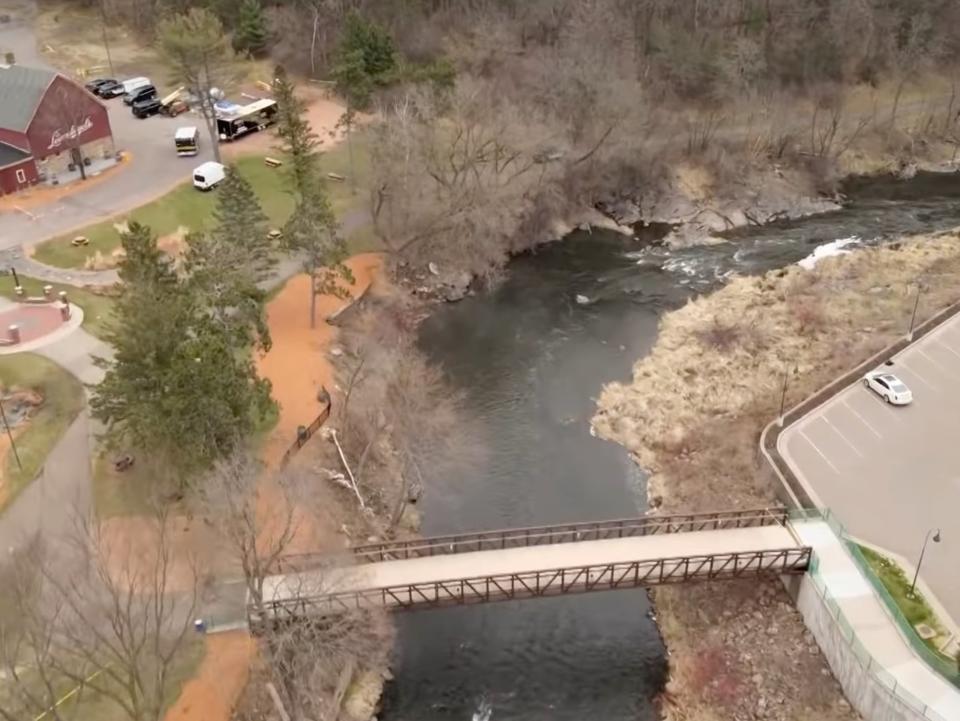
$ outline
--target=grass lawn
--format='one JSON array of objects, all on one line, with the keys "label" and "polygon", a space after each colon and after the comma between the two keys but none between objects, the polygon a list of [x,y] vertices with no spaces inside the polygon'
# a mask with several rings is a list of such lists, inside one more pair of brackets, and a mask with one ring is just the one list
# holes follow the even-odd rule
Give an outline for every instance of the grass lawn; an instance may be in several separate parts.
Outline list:
[{"label": "grass lawn", "polygon": [[[84,314],[83,327],[93,335],[103,339],[106,328],[106,323],[112,311],[114,299],[110,297],[72,286],[52,283],[54,295],[62,291],[67,291],[70,302],[82,308]],[[19,279],[23,288],[28,296],[42,296],[43,286],[49,283],[33,278],[26,277],[21,274]],[[1,275],[0,280],[0,296],[15,299],[15,285],[12,275]]]},{"label": "grass lawn", "polygon": [[[135,461],[133,466],[122,472],[114,471],[113,462],[120,453],[103,450],[94,460],[92,477],[94,506],[97,517],[103,520],[113,517],[135,515],[146,515],[152,512],[151,504],[150,489],[154,484],[157,476],[147,454],[132,451]],[[272,404],[265,416],[257,421],[251,440],[251,445],[256,451],[262,446],[277,422],[279,414],[276,404]]]},{"label": "grass lawn", "polygon": [[935,630],[939,635],[933,639],[923,641],[930,650],[940,655],[938,643],[943,641],[942,636],[947,633],[935,613],[918,590],[910,591],[911,580],[898,564],[872,549],[860,546],[860,550],[873,572],[887,591],[912,627],[916,627],[919,624],[925,624]]},{"label": "grass lawn", "polygon": [[16,386],[37,389],[45,400],[27,424],[19,432],[15,432],[15,439],[23,468],[22,472],[18,467],[12,452],[8,453],[4,464],[3,492],[0,496],[0,508],[4,507],[36,477],[50,451],[83,407],[85,402],[83,387],[78,380],[50,360],[38,355],[26,353],[0,356],[0,382],[6,387]]},{"label": "grass lawn", "polygon": [[[218,191],[200,192],[189,183],[185,183],[159,199],[129,213],[41,243],[35,249],[34,258],[39,262],[62,268],[83,268],[87,259],[98,252],[108,257],[119,245],[119,233],[114,225],[125,220],[135,220],[149,226],[161,237],[175,232],[182,226],[194,231],[202,230],[210,224]],[[265,165],[262,156],[246,156],[236,160],[237,169],[251,184],[272,227],[281,226],[292,210],[294,201],[286,182],[285,167],[271,168]],[[362,192],[353,193],[347,182],[330,182],[328,188],[336,213],[341,214],[364,201]],[[349,175],[349,156],[346,142],[321,155],[321,166],[324,171]],[[355,163],[358,176],[370,168],[364,133],[355,132],[353,141]],[[73,247],[69,241],[78,235],[86,236],[90,243],[84,247]]]},{"label": "grass lawn", "polygon": [[[116,703],[107,697],[88,688],[76,694],[72,695],[61,704],[58,709],[64,718],[71,718],[77,721],[125,721],[128,717]],[[194,676],[205,655],[205,645],[202,638],[198,636],[188,635],[168,670],[168,689],[164,703],[164,708],[169,708],[178,698],[184,684]],[[68,694],[73,689],[72,685],[64,694]],[[102,675],[99,682],[104,683]]]}]

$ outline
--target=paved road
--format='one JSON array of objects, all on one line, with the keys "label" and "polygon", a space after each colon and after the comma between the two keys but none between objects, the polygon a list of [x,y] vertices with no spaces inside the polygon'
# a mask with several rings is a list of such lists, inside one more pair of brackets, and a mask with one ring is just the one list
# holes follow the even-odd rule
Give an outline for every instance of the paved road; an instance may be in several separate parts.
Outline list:
[{"label": "paved road", "polygon": [[[119,98],[107,101],[116,149],[130,151],[132,158],[127,168],[112,171],[112,175],[51,205],[29,210],[35,217],[16,211],[0,212],[0,250],[11,248],[24,244],[32,244],[144,204],[189,177],[191,169],[209,157],[209,142],[202,146],[201,156],[193,158],[178,157],[174,152],[173,136],[176,126],[198,123],[198,119],[190,114],[173,119],[159,116],[143,120],[135,119]],[[51,67],[37,50],[29,15],[15,15],[12,22],[0,27],[0,48],[15,52],[18,64]],[[153,78],[164,88],[164,78]]]},{"label": "paved road", "polygon": [[956,623],[960,623],[960,317],[956,317],[896,356],[891,368],[912,390],[915,402],[905,407],[888,406],[858,382],[789,427],[778,439],[778,449],[819,505],[830,508],[854,537],[889,550],[915,565],[925,535],[932,526],[942,528],[942,542],[928,546],[921,577]]},{"label": "paved road", "polygon": [[470,579],[603,564],[613,564],[704,555],[796,548],[800,545],[792,532],[783,526],[762,527],[701,531],[502,549],[390,561],[328,569],[323,571],[275,576],[267,579],[264,588],[264,598],[274,600],[420,584],[428,584],[453,579]]}]

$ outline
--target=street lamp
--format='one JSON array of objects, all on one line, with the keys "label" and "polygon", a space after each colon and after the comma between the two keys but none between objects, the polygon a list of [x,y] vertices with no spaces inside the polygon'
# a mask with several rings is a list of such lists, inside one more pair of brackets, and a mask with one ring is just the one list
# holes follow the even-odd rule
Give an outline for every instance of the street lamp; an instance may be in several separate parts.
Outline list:
[{"label": "street lamp", "polygon": [[918,282],[917,287],[917,292],[911,316],[909,330],[908,328],[907,340],[912,342],[913,336],[913,332],[920,300],[924,287],[922,282]]},{"label": "street lamp", "polygon": [[923,560],[925,551],[927,544],[931,537],[931,533],[933,534],[932,539],[935,543],[939,543],[941,539],[940,528],[928,530],[921,551],[916,569],[910,589],[910,595],[913,595],[915,587]]}]

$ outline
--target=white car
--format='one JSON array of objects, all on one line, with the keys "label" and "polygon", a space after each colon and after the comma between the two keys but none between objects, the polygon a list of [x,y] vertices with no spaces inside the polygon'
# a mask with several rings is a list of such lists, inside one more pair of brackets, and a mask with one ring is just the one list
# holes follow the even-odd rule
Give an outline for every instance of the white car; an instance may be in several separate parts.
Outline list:
[{"label": "white car", "polygon": [[888,403],[895,405],[906,405],[912,402],[912,394],[908,387],[898,378],[893,374],[885,372],[873,372],[868,374],[863,378],[864,385],[882,398]]}]

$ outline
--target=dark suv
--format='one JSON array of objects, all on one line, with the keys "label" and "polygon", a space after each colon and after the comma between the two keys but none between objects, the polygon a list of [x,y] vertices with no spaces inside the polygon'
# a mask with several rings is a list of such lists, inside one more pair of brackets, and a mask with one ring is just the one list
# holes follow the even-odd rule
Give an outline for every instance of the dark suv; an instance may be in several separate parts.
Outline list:
[{"label": "dark suv", "polygon": [[96,78],[98,79],[93,79],[85,83],[84,86],[87,90],[94,94],[99,94],[99,88],[111,83],[115,84],[117,81],[113,79],[103,78]]},{"label": "dark suv", "polygon": [[115,98],[124,94],[124,89],[123,84],[115,80],[107,80],[99,85],[92,91],[98,96],[105,99]]},{"label": "dark suv", "polygon": [[155,95],[139,100],[133,103],[132,108],[132,114],[138,118],[143,119],[160,112],[162,105],[161,100]]},{"label": "dark suv", "polygon": [[156,88],[152,85],[147,85],[134,90],[124,95],[123,100],[124,103],[131,106],[135,103],[152,97],[156,97],[157,93]]}]

